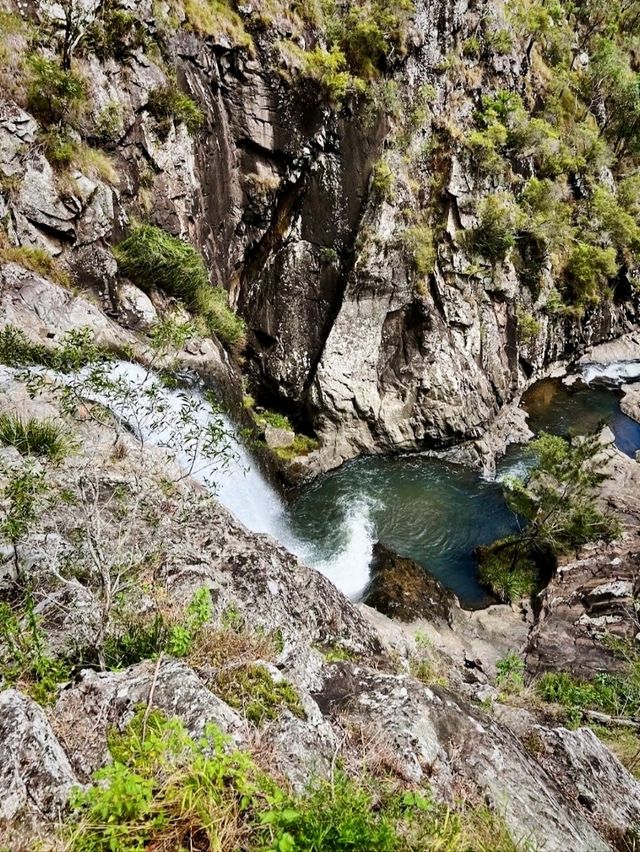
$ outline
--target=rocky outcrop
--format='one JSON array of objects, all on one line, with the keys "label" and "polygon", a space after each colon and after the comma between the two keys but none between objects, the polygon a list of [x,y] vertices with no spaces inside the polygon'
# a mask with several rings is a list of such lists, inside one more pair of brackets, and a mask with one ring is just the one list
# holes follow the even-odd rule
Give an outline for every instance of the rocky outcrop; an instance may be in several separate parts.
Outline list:
[{"label": "rocky outcrop", "polygon": [[67,756],[55,735],[42,708],[31,699],[12,689],[0,691],[0,733],[2,744],[2,759],[0,763],[0,828],[17,817],[31,816],[34,820],[55,822],[63,812],[71,790],[78,782]]},{"label": "rocky outcrop", "polygon": [[[365,726],[374,726],[382,732],[403,776],[416,782],[427,776],[440,791],[451,791],[456,778],[463,778],[476,785],[495,807],[503,812],[513,836],[520,841],[528,840],[559,852],[569,849],[590,852],[609,849],[608,845],[590,825],[586,813],[574,808],[566,809],[566,800],[558,784],[525,751],[515,736],[479,712],[437,687],[427,688],[408,678],[389,676],[347,664],[337,664],[327,669],[321,691],[314,695],[324,713],[343,714]],[[630,809],[637,814],[640,802],[637,797]],[[622,769],[613,758],[614,772]],[[606,756],[606,750],[599,748],[600,756]]]},{"label": "rocky outcrop", "polygon": [[363,597],[363,603],[390,617],[406,622],[411,622],[421,618],[449,623],[455,596],[421,566],[409,558],[398,556],[378,541],[374,546],[370,568],[371,579]]},{"label": "rocky outcrop", "polygon": [[603,639],[612,637],[634,643],[638,632],[637,609],[640,590],[638,583],[638,567],[640,563],[640,465],[612,447],[613,435],[606,429],[602,438],[606,445],[602,455],[606,477],[600,487],[600,499],[604,505],[618,516],[623,526],[623,536],[609,545],[599,542],[584,546],[578,553],[561,558],[555,575],[540,596],[540,613],[527,648],[527,667],[532,674],[547,670],[570,671],[578,676],[590,678],[601,671],[623,671],[626,664]]},{"label": "rocky outcrop", "polygon": [[[338,758],[356,768],[377,760],[403,784],[426,785],[438,799],[454,800],[462,788],[470,802],[487,801],[505,820],[514,840],[532,840],[550,850],[606,850],[608,832],[626,830],[638,817],[637,786],[613,757],[586,732],[548,732],[564,768],[561,777],[522,746],[509,721],[495,719],[467,700],[497,697],[489,683],[497,657],[520,642],[528,629],[522,613],[499,607],[480,613],[464,613],[454,605],[439,626],[430,618],[411,627],[451,659],[450,688],[426,685],[407,673],[417,646],[408,633],[393,642],[393,628],[345,599],[326,578],[302,564],[269,538],[249,533],[216,502],[174,468],[166,456],[122,434],[117,453],[109,427],[92,420],[68,421],[82,438],[74,453],[46,471],[49,491],[65,498],[52,501],[17,549],[18,567],[31,578],[33,603],[44,632],[48,654],[67,653],[73,642],[79,659],[94,659],[93,668],[78,668],[58,690],[48,715],[12,688],[2,692],[9,761],[1,760],[0,784],[6,778],[11,825],[23,819],[29,839],[44,831],[66,800],[72,783],[89,781],[94,771],[109,761],[108,732],[123,730],[140,706],[180,718],[191,735],[198,736],[209,722],[218,726],[239,747],[268,756],[268,770],[299,790],[313,777],[329,777]],[[162,612],[170,619],[184,619],[190,603],[206,589],[211,628],[231,635],[230,650],[246,628],[263,643],[270,637],[273,658],[266,663],[246,650],[216,658],[214,645],[197,659],[177,659],[167,652],[116,671],[100,671],[100,647],[126,625]],[[220,684],[219,673],[250,664],[265,668],[274,684],[284,677],[294,688],[301,712],[280,707],[274,718],[261,723],[244,716],[242,703],[231,706]],[[16,376],[5,375],[3,407],[55,416],[57,401],[50,387],[32,401]],[[126,600],[115,606],[105,594],[125,570]],[[583,795],[579,775],[588,762],[600,767]],[[6,456],[0,487],[21,458]],[[5,597],[19,589],[11,573],[2,580]],[[626,783],[629,793],[624,809],[615,806]],[[59,603],[65,616],[55,618]],[[490,642],[502,630],[502,641]]]},{"label": "rocky outcrop", "polygon": [[[392,85],[402,112],[424,102],[424,116],[402,129],[381,96],[354,98],[337,111],[319,95],[311,80],[297,76],[280,54],[280,40],[291,36],[290,25],[276,15],[269,30],[260,27],[258,10],[249,3],[240,10],[254,43],[252,52],[235,45],[223,32],[205,39],[184,27],[165,31],[149,1],[126,5],[172,60],[180,87],[190,94],[204,114],[203,128],[194,137],[170,115],[162,132],[148,107],[149,94],[159,87],[174,86],[157,54],[138,47],[122,62],[78,55],[77,66],[88,82],[85,126],[98,129],[113,103],[118,105],[118,119],[106,142],[113,175],[76,163],[63,186],[35,142],[38,127],[31,115],[7,98],[0,114],[0,170],[10,180],[11,192],[0,191],[0,208],[13,243],[45,248],[71,270],[76,283],[96,290],[103,306],[127,326],[144,331],[156,318],[147,298],[116,276],[108,245],[122,236],[129,216],[143,218],[193,242],[203,251],[214,283],[223,284],[248,326],[247,365],[261,400],[288,409],[298,425],[317,432],[322,448],[307,459],[301,472],[310,476],[363,452],[443,448],[471,439],[477,443],[462,454],[477,465],[497,450],[492,434],[484,438],[494,420],[550,362],[575,357],[587,346],[630,330],[637,310],[633,298],[587,310],[583,317],[548,315],[542,295],[530,291],[511,262],[480,265],[464,251],[464,232],[475,227],[477,200],[497,187],[474,171],[463,138],[473,128],[473,115],[484,92],[517,91],[533,83],[528,54],[510,29],[511,50],[476,60],[466,57],[455,73],[444,73],[449,58],[487,22],[509,29],[510,24],[493,2],[417,2],[405,57]],[[430,210],[436,212],[438,234],[433,271],[417,274],[410,245],[411,227]],[[377,189],[371,171],[383,155],[393,181],[390,191]],[[518,315],[530,314],[539,328],[532,341],[518,338]],[[547,269],[545,287],[554,284]],[[237,377],[231,396],[239,395]]]}]

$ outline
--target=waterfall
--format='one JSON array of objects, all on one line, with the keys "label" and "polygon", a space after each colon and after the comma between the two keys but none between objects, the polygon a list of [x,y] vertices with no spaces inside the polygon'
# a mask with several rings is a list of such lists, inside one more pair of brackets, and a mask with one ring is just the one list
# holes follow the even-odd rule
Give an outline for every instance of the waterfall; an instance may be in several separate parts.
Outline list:
[{"label": "waterfall", "polygon": [[587,384],[600,384],[610,387],[618,387],[623,384],[634,382],[640,380],[640,362],[636,361],[628,361],[626,362],[615,362],[607,364],[591,363],[585,364],[581,369],[581,374],[583,381]]},{"label": "waterfall", "polygon": [[[169,448],[177,463],[216,495],[217,499],[250,531],[269,535],[304,562],[322,572],[347,596],[358,599],[369,580],[369,565],[375,540],[370,502],[354,499],[353,504],[345,507],[341,529],[336,529],[333,553],[322,552],[313,541],[307,541],[294,534],[285,501],[263,473],[240,438],[237,428],[228,416],[215,409],[202,393],[192,388],[171,390],[163,387],[157,377],[138,364],[120,361],[108,363],[108,386],[117,390],[100,391],[101,383],[90,382],[91,366],[79,372],[80,383],[86,380],[87,388],[83,395],[106,406],[143,441],[155,446]],[[200,449],[201,437],[209,428],[220,437],[223,453],[212,459]],[[57,375],[58,381],[68,381],[68,377]]]}]

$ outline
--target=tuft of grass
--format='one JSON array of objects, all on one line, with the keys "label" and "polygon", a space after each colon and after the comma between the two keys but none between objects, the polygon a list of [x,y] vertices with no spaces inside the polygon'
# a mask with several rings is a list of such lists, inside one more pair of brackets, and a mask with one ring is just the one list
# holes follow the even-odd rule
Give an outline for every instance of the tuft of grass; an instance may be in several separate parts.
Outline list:
[{"label": "tuft of grass", "polygon": [[71,441],[64,429],[51,419],[40,420],[36,418],[24,419],[12,413],[1,413],[0,418],[0,442],[5,446],[14,446],[23,456],[39,456],[48,458],[51,462],[59,462],[71,451]]},{"label": "tuft of grass", "polygon": [[108,154],[101,150],[85,144],[75,145],[71,160],[71,165],[89,177],[94,179],[98,179],[105,183],[115,186],[119,184],[119,176],[112,159]]},{"label": "tuft of grass", "polygon": [[257,725],[276,719],[283,709],[289,710],[292,714],[305,719],[305,713],[299,698],[293,686],[285,680],[276,682],[266,667],[258,663],[246,664],[248,665],[230,667],[219,672],[212,687],[227,704],[243,712],[247,719]]},{"label": "tuft of grass", "polygon": [[69,287],[71,282],[68,274],[47,251],[41,248],[10,245],[2,232],[0,232],[0,263],[15,263],[33,272],[41,277],[46,278],[64,287]]},{"label": "tuft of grass", "polygon": [[202,35],[218,36],[225,35],[239,47],[251,48],[253,43],[251,37],[246,31],[239,15],[233,11],[225,0],[184,0],[184,10],[189,24],[194,31]]},{"label": "tuft of grass", "polygon": [[133,228],[128,237],[113,249],[121,272],[148,293],[155,285],[182,300],[203,324],[224,343],[240,345],[244,338],[244,323],[228,306],[227,295],[222,287],[211,287],[202,256],[189,243],[172,236],[161,229],[144,223]]}]

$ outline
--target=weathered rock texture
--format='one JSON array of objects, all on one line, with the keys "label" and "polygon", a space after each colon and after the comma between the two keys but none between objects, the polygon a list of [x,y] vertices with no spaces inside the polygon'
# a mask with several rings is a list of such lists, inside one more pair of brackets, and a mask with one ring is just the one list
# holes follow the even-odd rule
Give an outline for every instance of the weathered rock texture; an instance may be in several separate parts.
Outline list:
[{"label": "weathered rock texture", "polygon": [[[331,110],[308,80],[293,82],[273,60],[281,34],[277,18],[268,32],[255,28],[253,54],[224,37],[204,39],[184,29],[162,35],[180,86],[192,96],[206,116],[202,130],[192,139],[183,124],[170,124],[165,138],[147,107],[150,91],[171,82],[156,55],[137,49],[123,63],[86,56],[76,60],[89,85],[88,126],[94,125],[112,102],[120,105],[119,123],[109,143],[119,180],[113,184],[96,174],[73,170],[63,189],[35,140],[38,127],[33,118],[7,96],[0,109],[0,171],[11,181],[11,193],[0,190],[0,210],[14,242],[59,254],[79,285],[94,288],[106,308],[129,325],[143,331],[153,319],[153,306],[126,281],[119,281],[108,245],[122,236],[128,215],[139,216],[190,240],[204,252],[213,281],[223,285],[248,324],[248,364],[261,397],[289,409],[301,426],[317,431],[323,447],[306,462],[311,474],[362,452],[447,446],[468,439],[479,439],[503,407],[518,397],[526,383],[552,361],[576,356],[587,344],[614,337],[631,328],[636,312],[633,299],[588,310],[580,320],[544,313],[544,297],[531,294],[510,262],[494,267],[474,264],[462,247],[460,235],[474,225],[477,200],[494,186],[473,174],[464,140],[483,92],[520,91],[530,83],[531,65],[516,37],[511,52],[479,63],[468,59],[452,75],[441,72],[452,52],[474,34],[483,19],[506,26],[498,3],[418,0],[406,57],[396,73],[397,97],[406,111],[432,89],[424,119],[407,131],[406,152],[397,144],[395,124],[382,107],[360,98],[340,111]],[[438,238],[434,272],[422,277],[414,271],[405,240],[409,220],[431,202],[444,226]],[[383,197],[371,181],[372,168],[385,150],[394,176],[394,192]],[[524,311],[536,316],[540,329],[533,342],[517,339],[517,314]],[[150,0],[131,6],[152,36],[159,29]],[[259,10],[249,3],[242,10],[251,29]]]},{"label": "weathered rock texture", "polygon": [[[87,660],[94,654],[94,669],[77,670],[71,682],[60,686],[54,706],[46,713],[15,688],[1,692],[0,800],[4,802],[7,838],[19,823],[25,843],[10,840],[10,848],[29,848],[32,839],[49,830],[75,782],[85,782],[108,760],[107,731],[122,730],[140,705],[180,718],[194,736],[213,722],[239,746],[268,755],[268,769],[300,789],[314,776],[329,777],[338,756],[350,766],[368,766],[368,761],[380,762],[404,784],[426,784],[440,799],[453,800],[462,792],[471,801],[487,801],[503,816],[514,839],[532,841],[553,852],[608,850],[610,832],[624,832],[640,818],[639,786],[591,732],[539,729],[547,748],[539,757],[523,747],[512,729],[514,713],[495,719],[467,700],[496,695],[486,679],[493,666],[486,639],[499,621],[505,634],[503,646],[495,645],[494,656],[520,640],[527,627],[519,613],[466,614],[466,626],[459,641],[445,621],[440,629],[452,633],[446,651],[451,659],[450,688],[428,686],[406,673],[416,646],[407,635],[393,645],[393,625],[367,618],[318,573],[306,567],[267,537],[250,534],[194,483],[183,479],[163,455],[122,436],[126,450],[114,453],[112,431],[87,419],[66,422],[78,438],[77,452],[46,473],[51,495],[58,495],[16,551],[20,570],[29,574],[48,652],[56,654],[72,646]],[[273,663],[243,656],[211,663],[205,658],[178,660],[165,653],[157,661],[145,660],[118,672],[96,671],[106,635],[117,635],[123,622],[160,611],[183,613],[196,591],[206,588],[209,594],[213,626],[246,624],[258,637],[279,637]],[[284,677],[294,685],[304,712],[298,716],[283,707],[275,719],[259,726],[227,704],[216,679],[219,668],[249,663],[265,665],[275,680]],[[32,401],[16,377],[4,374],[0,409],[56,416],[56,398],[49,389]],[[126,600],[109,610],[104,580],[126,564],[133,573]],[[20,462],[19,455],[5,449],[1,485]],[[19,589],[11,572],[2,579],[3,595]],[[358,662],[329,663],[330,653],[357,658]],[[64,619],[54,618],[58,602],[64,603]],[[454,627],[465,614],[453,612]],[[394,658],[382,650],[393,646]]]}]

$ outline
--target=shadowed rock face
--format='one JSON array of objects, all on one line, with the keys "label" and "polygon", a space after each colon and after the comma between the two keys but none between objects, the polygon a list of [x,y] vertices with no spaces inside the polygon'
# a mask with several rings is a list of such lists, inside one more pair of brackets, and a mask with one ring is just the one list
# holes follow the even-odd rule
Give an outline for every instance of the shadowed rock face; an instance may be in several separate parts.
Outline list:
[{"label": "shadowed rock face", "polygon": [[[447,446],[469,439],[481,441],[480,455],[491,453],[481,437],[500,413],[547,364],[580,353],[588,344],[616,336],[631,327],[638,306],[632,299],[585,311],[583,318],[549,316],[510,263],[479,268],[465,252],[460,236],[475,225],[477,200],[495,187],[475,174],[464,141],[482,94],[494,90],[518,91],[536,83],[517,39],[511,52],[479,64],[462,88],[437,70],[455,48],[475,33],[483,16],[502,18],[493,1],[418,0],[406,58],[398,65],[394,78],[402,103],[417,104],[426,88],[431,92],[424,119],[399,147],[392,118],[364,98],[354,99],[336,114],[310,82],[287,81],[272,63],[279,29],[255,34],[255,54],[231,46],[226,38],[204,40],[182,29],[167,37],[167,51],[174,61],[180,86],[196,100],[206,119],[195,139],[178,123],[161,139],[146,105],[150,91],[169,82],[164,67],[152,56],[137,52],[122,66],[87,57],[90,121],[115,100],[121,107],[122,133],[111,145],[119,186],[77,172],[62,193],[51,168],[34,142],[38,124],[13,102],[0,102],[0,169],[19,187],[2,205],[12,240],[58,254],[80,285],[93,287],[107,310],[134,328],[145,329],[154,309],[115,275],[107,246],[123,236],[128,214],[143,218],[195,243],[204,253],[213,283],[221,283],[248,324],[247,365],[265,402],[276,402],[319,435],[322,446],[306,463],[307,473],[318,473],[360,453]],[[418,276],[405,237],[412,220],[433,208],[439,221],[434,269]],[[394,191],[385,196],[371,184],[372,169],[384,152],[393,175]],[[517,313],[534,315],[541,329],[534,343],[517,340]],[[150,32],[156,27],[150,0],[135,7]],[[543,270],[543,287],[553,285],[550,270]],[[460,127],[460,140],[447,134],[448,126]]]},{"label": "shadowed rock face", "polygon": [[371,579],[363,597],[363,602],[389,617],[408,622],[423,618],[433,621],[451,622],[451,612],[456,600],[452,592],[444,588],[440,582],[421,566],[409,558],[399,556],[377,541],[373,551],[373,559],[370,567]]}]

